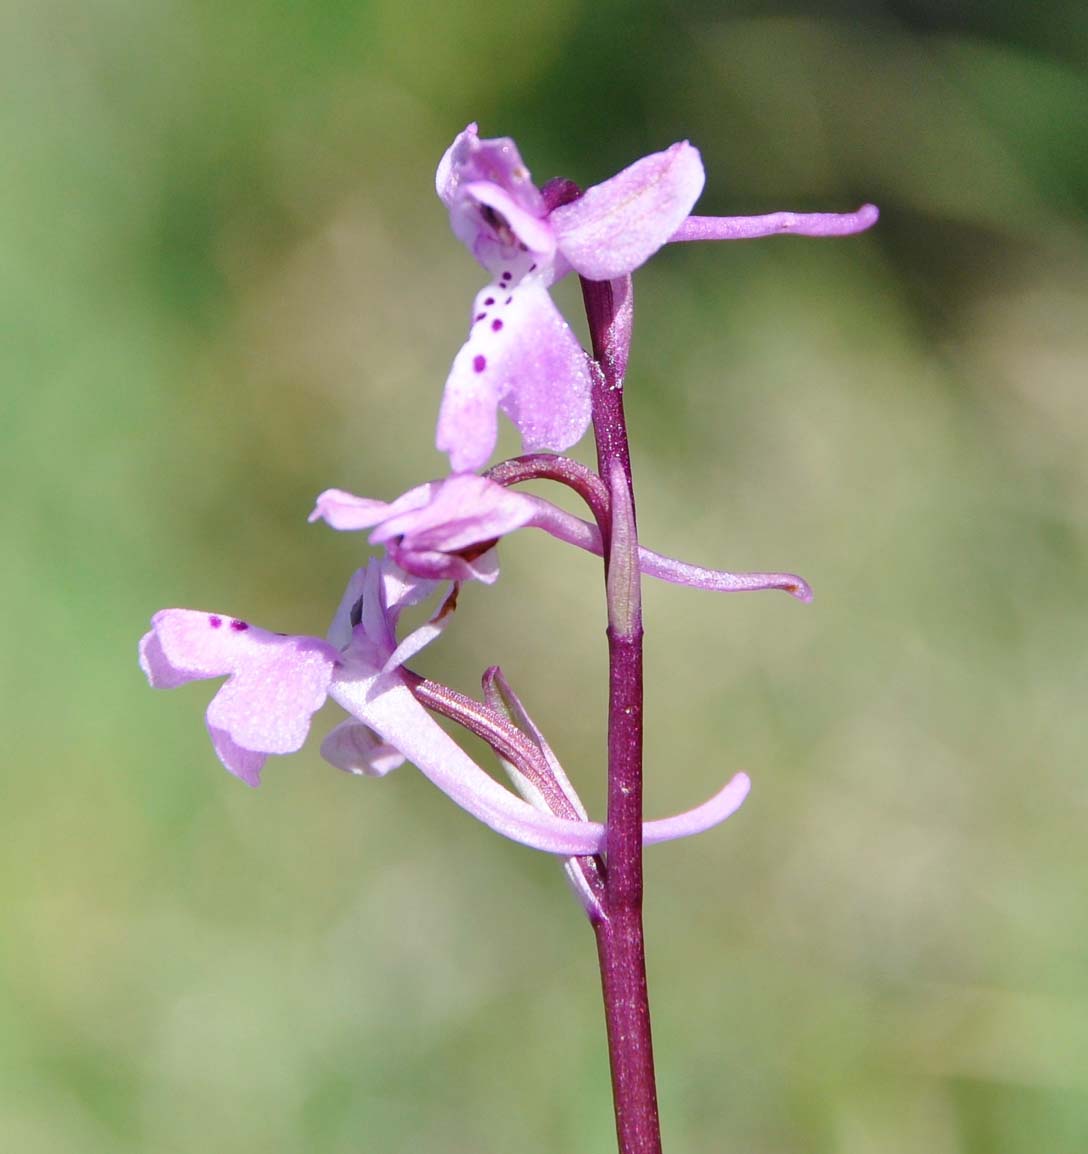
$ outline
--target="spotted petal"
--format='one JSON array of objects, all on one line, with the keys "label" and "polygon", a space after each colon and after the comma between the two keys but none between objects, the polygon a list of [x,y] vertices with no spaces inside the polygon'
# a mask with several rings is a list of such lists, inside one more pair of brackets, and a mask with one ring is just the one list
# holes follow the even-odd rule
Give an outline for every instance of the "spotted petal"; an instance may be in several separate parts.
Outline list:
[{"label": "spotted petal", "polygon": [[455,359],[446,386],[438,422],[437,448],[448,453],[454,472],[472,471],[484,465],[494,450],[497,437],[497,410],[501,407],[519,429],[526,451],[563,450],[575,444],[585,432],[590,420],[590,373],[587,357],[543,286],[528,282],[509,289],[500,281],[481,291],[476,298],[469,338]]},{"label": "spotted petal", "polygon": [[190,610],[172,609],[155,614],[152,630],[141,640],[140,663],[153,687],[171,688],[191,680],[228,675],[228,679],[207,707],[207,722],[216,750],[229,771],[255,786],[266,754],[290,753],[301,747],[309,731],[311,717],[326,699],[338,655],[333,647],[314,637],[280,636],[237,619]]}]

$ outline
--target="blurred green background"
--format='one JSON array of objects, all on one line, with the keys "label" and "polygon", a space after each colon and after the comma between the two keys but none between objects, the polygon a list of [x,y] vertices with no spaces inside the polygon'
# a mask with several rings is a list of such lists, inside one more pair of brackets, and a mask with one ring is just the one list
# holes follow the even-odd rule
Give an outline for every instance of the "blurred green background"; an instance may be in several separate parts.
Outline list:
[{"label": "blurred green background", "polygon": [[[135,644],[155,608],[177,604],[234,613],[279,630],[321,633],[366,541],[305,523],[313,495],[330,484],[385,498],[443,470],[432,436],[441,386],[484,275],[452,237],[431,183],[438,156],[467,120],[517,139],[538,181],[562,173],[588,185],[681,137],[699,145],[709,175],[702,213],[883,207],[875,232],[841,242],[791,239],[667,250],[637,275],[638,319],[628,391],[643,535],[648,545],[707,565],[798,570],[818,591],[808,608],[777,594],[730,598],[648,586],[647,811],[656,816],[699,801],[742,766],[756,782],[745,810],[713,834],[648,854],[647,922],[664,1131],[669,1154],[1079,1154],[1088,1149],[1087,615],[1088,17],[1080,4],[590,2],[497,4],[7,0],[0,15],[0,315],[5,653],[0,1062],[0,1147],[15,1152],[589,1154],[614,1148],[593,942],[555,864],[479,828],[408,767],[382,782],[340,776],[309,751],[270,763],[256,793],[221,772],[202,726],[210,685],[152,694],[136,668]],[[500,661],[598,814],[603,793],[604,623],[596,564],[527,533],[504,544],[502,582],[465,591],[455,624],[420,667],[471,692],[484,665]]]}]

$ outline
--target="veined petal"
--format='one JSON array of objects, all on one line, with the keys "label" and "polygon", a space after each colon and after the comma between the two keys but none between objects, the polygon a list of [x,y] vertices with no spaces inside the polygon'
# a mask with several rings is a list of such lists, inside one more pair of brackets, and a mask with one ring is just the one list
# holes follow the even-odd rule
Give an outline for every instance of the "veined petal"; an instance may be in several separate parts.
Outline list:
[{"label": "veined petal", "polygon": [[789,234],[816,237],[835,237],[855,234],[866,230],[876,223],[880,212],[875,205],[866,204],[851,214],[778,212],[759,216],[721,217],[689,216],[668,239],[673,242],[751,239],[780,234]]},{"label": "veined petal", "polygon": [[704,185],[704,171],[698,151],[687,142],[678,142],[665,151],[642,158],[612,178],[587,190],[580,199],[556,209],[548,216],[562,254],[578,273],[592,280],[608,280],[628,274],[640,266],[676,233],[698,198]]},{"label": "veined petal", "polygon": [[497,436],[497,408],[501,407],[519,429],[526,451],[568,449],[584,435],[590,419],[590,373],[587,357],[542,285],[527,282],[508,289],[500,281],[483,290],[476,298],[470,337],[457,355],[447,381],[439,417],[436,442],[439,449],[448,453],[454,472],[472,471],[484,465],[494,449]]}]

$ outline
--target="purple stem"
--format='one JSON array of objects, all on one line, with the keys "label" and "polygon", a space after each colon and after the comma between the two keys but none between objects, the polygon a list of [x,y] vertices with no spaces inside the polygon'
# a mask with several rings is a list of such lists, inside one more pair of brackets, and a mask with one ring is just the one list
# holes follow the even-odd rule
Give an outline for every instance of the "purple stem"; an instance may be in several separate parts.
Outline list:
[{"label": "purple stem", "polygon": [[[600,475],[612,491],[612,523],[605,541],[609,660],[608,789],[605,886],[602,915],[594,923],[602,978],[619,1154],[660,1154],[661,1147],[646,976],[642,907],[642,779],[643,635],[638,591],[639,563],[628,440],[623,407],[623,379],[631,336],[632,292],[630,277],[608,282],[581,281],[594,355],[593,421]],[[622,566],[623,580],[608,580],[611,572]]]}]

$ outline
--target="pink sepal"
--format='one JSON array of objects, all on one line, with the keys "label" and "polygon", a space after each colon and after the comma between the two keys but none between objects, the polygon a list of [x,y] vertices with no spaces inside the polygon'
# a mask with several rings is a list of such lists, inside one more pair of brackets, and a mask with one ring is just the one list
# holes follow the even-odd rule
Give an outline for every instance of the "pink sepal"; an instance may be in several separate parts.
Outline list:
[{"label": "pink sepal", "polygon": [[359,722],[352,720],[337,725],[323,740],[320,750],[322,757],[332,765],[352,774],[381,778],[404,763],[405,758],[397,749],[377,737],[370,728]]},{"label": "pink sepal", "polygon": [[633,272],[671,238],[689,214],[704,187],[704,172],[699,152],[686,141],[677,143],[664,151],[643,157],[610,179],[587,190],[580,199],[554,209],[548,218],[563,256],[578,273],[592,280],[610,280]]}]

